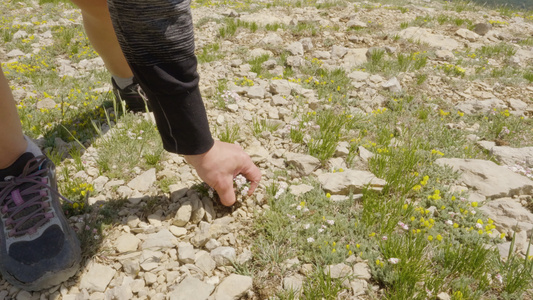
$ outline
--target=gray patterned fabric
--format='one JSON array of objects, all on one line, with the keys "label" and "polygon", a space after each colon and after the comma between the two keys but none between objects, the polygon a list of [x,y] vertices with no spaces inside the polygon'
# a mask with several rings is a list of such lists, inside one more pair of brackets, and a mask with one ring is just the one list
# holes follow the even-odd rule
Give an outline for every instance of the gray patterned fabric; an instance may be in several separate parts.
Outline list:
[{"label": "gray patterned fabric", "polygon": [[[146,66],[179,61],[189,59],[194,55],[194,38],[192,18],[190,8],[190,0],[108,0],[109,8],[118,39],[124,54],[130,64],[137,64]],[[150,49],[149,53],[145,49]]]}]

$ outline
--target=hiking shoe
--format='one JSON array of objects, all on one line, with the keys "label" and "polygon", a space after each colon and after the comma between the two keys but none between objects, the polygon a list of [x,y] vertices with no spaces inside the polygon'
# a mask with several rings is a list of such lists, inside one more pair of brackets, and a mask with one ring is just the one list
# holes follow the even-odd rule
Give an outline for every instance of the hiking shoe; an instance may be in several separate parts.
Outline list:
[{"label": "hiking shoe", "polygon": [[140,94],[142,91],[138,83],[135,82],[123,89],[119,88],[114,79],[112,77],[113,92],[117,100],[124,101],[126,105],[126,109],[133,112],[146,112],[148,107],[148,111],[152,111],[151,107],[149,102],[145,101],[145,98]]},{"label": "hiking shoe", "polygon": [[24,153],[10,168],[0,171],[0,273],[3,278],[15,286],[29,291],[42,290],[59,284],[67,280],[77,272],[81,259],[80,243],[74,231],[69,225],[62,211],[59,201],[59,197],[66,199],[58,194],[55,173],[55,167],[51,161],[44,156],[35,156],[31,153]]}]

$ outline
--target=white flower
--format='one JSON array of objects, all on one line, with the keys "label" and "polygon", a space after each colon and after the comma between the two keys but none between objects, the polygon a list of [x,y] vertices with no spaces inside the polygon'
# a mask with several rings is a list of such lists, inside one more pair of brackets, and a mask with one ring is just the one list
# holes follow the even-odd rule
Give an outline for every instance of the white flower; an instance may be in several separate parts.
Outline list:
[{"label": "white flower", "polygon": [[409,229],[408,225],[400,221],[399,223],[398,221],[398,225],[404,230],[409,230]]},{"label": "white flower", "polygon": [[319,228],[318,231],[320,233],[321,233],[325,230],[323,228]]},{"label": "white flower", "polygon": [[388,262],[392,264],[396,264],[399,263],[400,259],[398,258],[390,258],[389,257]]},{"label": "white flower", "polygon": [[448,225],[453,225],[453,221],[452,220],[448,220],[444,223]]},{"label": "white flower", "polygon": [[241,195],[243,196],[247,196],[249,191],[249,187],[245,186],[241,191]]},{"label": "white flower", "polygon": [[483,227],[480,223],[476,223],[475,227],[478,229],[482,229]]},{"label": "white flower", "polygon": [[334,225],[335,221],[333,220],[327,220],[326,222],[330,225]]},{"label": "white flower", "polygon": [[476,213],[475,209],[474,211],[473,209],[471,212],[472,215],[475,215]]},{"label": "white flower", "polygon": [[299,211],[302,210],[302,206],[299,205],[295,208]]},{"label": "white flower", "polygon": [[310,238],[307,238],[307,242],[310,243],[314,242],[316,240],[312,237],[308,237]]},{"label": "white flower", "polygon": [[306,224],[302,227],[307,230],[308,229],[310,228],[310,224]]},{"label": "white flower", "polygon": [[303,209],[304,214],[305,213],[309,212],[309,209],[307,207]]},{"label": "white flower", "polygon": [[495,275],[495,277],[500,283],[501,284],[503,283],[503,279],[502,275],[498,273],[499,274]]},{"label": "white flower", "polygon": [[388,237],[387,236],[383,236],[382,239],[384,241],[388,240]]},{"label": "white flower", "polygon": [[287,214],[287,217],[290,219],[296,219],[296,216],[294,215]]}]

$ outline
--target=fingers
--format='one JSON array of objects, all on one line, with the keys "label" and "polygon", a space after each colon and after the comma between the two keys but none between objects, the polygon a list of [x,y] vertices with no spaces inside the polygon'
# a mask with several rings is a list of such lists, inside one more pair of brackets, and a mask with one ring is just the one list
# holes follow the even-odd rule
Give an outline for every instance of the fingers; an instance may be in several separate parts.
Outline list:
[{"label": "fingers", "polygon": [[217,192],[220,198],[221,203],[226,206],[230,206],[234,204],[236,202],[236,198],[235,193],[233,186],[233,178],[230,177],[232,176],[225,176],[225,178],[219,182],[221,183],[214,188]]},{"label": "fingers", "polygon": [[248,194],[249,195],[251,195],[255,190],[258,186],[262,176],[261,171],[252,162],[251,165],[247,169],[243,170],[242,174],[251,182],[250,187]]}]

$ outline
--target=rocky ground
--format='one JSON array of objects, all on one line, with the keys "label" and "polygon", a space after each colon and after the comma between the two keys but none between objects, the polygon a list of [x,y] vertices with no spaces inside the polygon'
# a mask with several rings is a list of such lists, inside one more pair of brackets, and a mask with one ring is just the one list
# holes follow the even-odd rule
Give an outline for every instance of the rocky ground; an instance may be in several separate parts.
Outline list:
[{"label": "rocky ground", "polygon": [[[387,183],[367,171],[367,160],[375,154],[360,146],[354,163],[349,164],[346,159],[350,152],[348,143],[340,143],[333,158],[324,163],[304,151],[282,131],[299,119],[296,114],[314,111],[324,101],[314,89],[297,80],[282,79],[286,67],[290,66],[296,72],[319,59],[324,69],[344,68],[351,86],[350,99],[357,99],[349,108],[351,114],[369,114],[385,107],[387,100],[382,93],[408,91],[444,100],[447,109],[469,114],[489,114],[495,109],[528,119],[533,111],[533,85],[522,78],[519,84],[506,84],[483,79],[471,80],[436,72],[428,74],[424,84],[415,85],[417,73],[413,71],[402,72],[395,76],[372,74],[360,66],[371,60],[373,50],[380,49],[393,54],[412,49],[431,52],[428,64],[436,69],[456,64],[466,51],[504,42],[515,48],[517,52],[504,60],[489,58],[486,66],[501,67],[508,64],[526,68],[533,61],[533,47],[517,43],[533,36],[533,23],[524,17],[503,15],[489,8],[478,11],[447,11],[448,15],[482,24],[471,30],[447,23],[427,27],[420,18],[436,17],[445,7],[445,3],[429,1],[412,1],[401,6],[362,2],[348,2],[347,6],[297,7],[251,5],[246,9],[193,4],[198,51],[218,41],[221,58],[199,64],[202,87],[211,124],[219,129],[229,124],[252,123],[255,117],[280,125],[277,132],[266,131],[255,137],[250,129],[244,129],[238,140],[265,174],[261,186],[254,196],[242,199],[235,207],[225,208],[213,202],[208,195],[191,187],[199,183],[196,173],[177,155],[165,154],[158,168],[132,170],[132,180],[111,179],[98,171],[98,147],[89,147],[82,155],[84,169],[70,176],[82,179],[94,187],[94,194],[87,199],[90,205],[103,207],[111,199],[125,199],[113,211],[110,224],[104,232],[94,233],[94,244],[85,242],[87,257],[75,278],[47,291],[29,293],[0,280],[0,299],[252,299],[262,299],[265,292],[257,289],[257,278],[237,268],[252,260],[251,227],[255,216],[269,209],[265,201],[266,187],[272,185],[277,170],[286,170],[289,177],[284,191],[301,196],[314,187],[302,183],[299,178],[310,176],[316,178],[323,190],[339,201],[347,198],[348,191],[360,190],[370,182],[375,190],[379,190]],[[469,139],[491,154],[495,162],[483,159],[441,158],[435,162],[462,172],[459,182],[449,188],[455,191],[468,191],[470,202],[487,203],[480,209],[490,217],[496,226],[493,235],[516,233],[516,250],[525,255],[533,232],[533,215],[531,211],[533,147],[512,147],[495,141],[479,140],[478,126],[457,122],[446,125],[469,133]],[[338,296],[346,299],[366,299],[377,297],[380,287],[374,283],[366,261],[353,257],[341,264],[328,266],[332,277],[353,276],[349,292]],[[280,25],[312,25],[319,29],[316,33],[299,33],[286,30],[264,31],[238,30],[235,36],[220,40],[220,29],[227,25],[219,21],[228,18],[255,23],[261,27]],[[102,61],[97,58],[76,63],[64,58],[58,60],[60,75],[74,77],[88,70],[103,69]],[[312,265],[300,264],[297,259],[284,262],[288,268],[296,266],[292,275],[287,276],[271,289],[298,289]],[[285,49],[286,65],[273,58],[262,63],[262,69],[280,78],[265,79],[258,76],[247,61],[253,57],[267,54],[277,58]],[[90,231],[96,215],[70,217],[78,231]],[[228,79],[226,98],[232,98],[224,107],[211,100],[220,95],[219,83]],[[0,53],[3,61],[15,61],[26,54],[18,49]],[[156,182],[169,177],[176,178],[178,183],[170,185],[166,195]],[[467,76],[477,72],[474,63],[457,71]],[[36,104],[39,109],[53,108],[57,104],[44,99]],[[41,46],[52,42],[44,26],[40,35]],[[506,257],[511,241],[498,245],[502,257]],[[24,90],[15,88],[14,93],[18,101],[28,96]],[[81,22],[78,14],[73,21],[62,19],[64,23]],[[112,128],[100,140],[117,133]],[[26,8],[39,13],[38,4]],[[445,292],[437,299],[451,299]],[[67,148],[75,146],[73,142],[62,144]],[[25,38],[24,32],[18,32],[17,38]],[[97,93],[110,88],[104,84]],[[346,172],[331,172],[343,168]],[[521,146],[531,144],[527,139]]]}]

